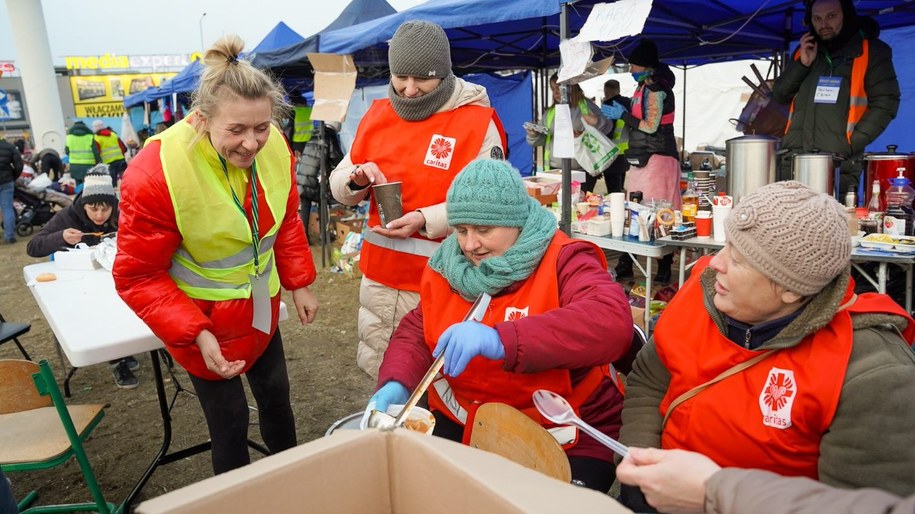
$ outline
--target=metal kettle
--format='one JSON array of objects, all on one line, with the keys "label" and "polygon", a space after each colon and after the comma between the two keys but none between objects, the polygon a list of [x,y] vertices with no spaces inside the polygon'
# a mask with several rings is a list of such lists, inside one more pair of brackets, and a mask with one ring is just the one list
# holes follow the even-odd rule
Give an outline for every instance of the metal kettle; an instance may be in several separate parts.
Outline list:
[{"label": "metal kettle", "polygon": [[727,171],[727,190],[736,203],[741,198],[754,192],[763,186],[776,181],[776,154],[780,140],[774,137],[757,135],[747,135],[726,140]]},{"label": "metal kettle", "polygon": [[834,190],[837,170],[835,154],[827,152],[813,151],[815,152],[795,154],[792,159],[792,169],[794,179],[807,185],[818,192],[834,195]]}]

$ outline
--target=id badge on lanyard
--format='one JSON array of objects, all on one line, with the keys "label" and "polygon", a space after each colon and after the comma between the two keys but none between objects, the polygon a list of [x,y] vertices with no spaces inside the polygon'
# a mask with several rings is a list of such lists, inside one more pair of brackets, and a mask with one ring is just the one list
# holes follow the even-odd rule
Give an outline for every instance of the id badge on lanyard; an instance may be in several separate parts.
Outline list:
[{"label": "id badge on lanyard", "polygon": [[818,81],[813,103],[824,104],[836,104],[838,100],[840,87],[842,82],[842,78],[833,76],[821,76]]}]

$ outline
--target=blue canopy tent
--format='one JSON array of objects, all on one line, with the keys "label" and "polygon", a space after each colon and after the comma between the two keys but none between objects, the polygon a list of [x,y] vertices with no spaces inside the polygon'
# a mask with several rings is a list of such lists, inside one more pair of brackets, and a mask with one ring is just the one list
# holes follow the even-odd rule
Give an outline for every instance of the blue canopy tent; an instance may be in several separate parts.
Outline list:
[{"label": "blue canopy tent", "polygon": [[266,52],[285,47],[303,41],[305,38],[296,32],[281,20],[250,53],[255,54],[259,52]]}]

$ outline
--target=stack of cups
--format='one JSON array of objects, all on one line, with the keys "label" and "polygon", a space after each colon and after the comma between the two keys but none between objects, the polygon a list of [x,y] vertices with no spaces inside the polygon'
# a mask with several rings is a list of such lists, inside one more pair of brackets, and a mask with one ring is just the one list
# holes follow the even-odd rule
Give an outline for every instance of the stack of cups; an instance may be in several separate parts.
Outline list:
[{"label": "stack of cups", "polygon": [[731,196],[723,195],[719,195],[712,199],[713,203],[712,207],[714,231],[714,241],[726,242],[725,227],[725,219],[729,216],[733,206],[733,200]]},{"label": "stack of cups", "polygon": [[610,193],[610,211],[611,233],[611,237],[622,237],[623,235],[625,221],[626,217],[625,208],[625,193],[620,192]]}]

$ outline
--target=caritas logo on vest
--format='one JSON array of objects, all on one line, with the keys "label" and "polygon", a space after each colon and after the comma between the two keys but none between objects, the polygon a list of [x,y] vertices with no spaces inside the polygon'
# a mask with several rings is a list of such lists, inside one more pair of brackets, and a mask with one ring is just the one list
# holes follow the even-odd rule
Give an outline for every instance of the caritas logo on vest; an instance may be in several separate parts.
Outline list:
[{"label": "caritas logo on vest", "polygon": [[424,161],[425,165],[445,170],[448,170],[450,167],[457,139],[437,134],[433,134],[430,141]]},{"label": "caritas logo on vest", "polygon": [[792,426],[791,413],[793,402],[797,394],[797,387],[794,376],[793,371],[772,367],[770,371],[759,397],[759,404],[763,417],[763,425],[779,429],[786,429]]}]

